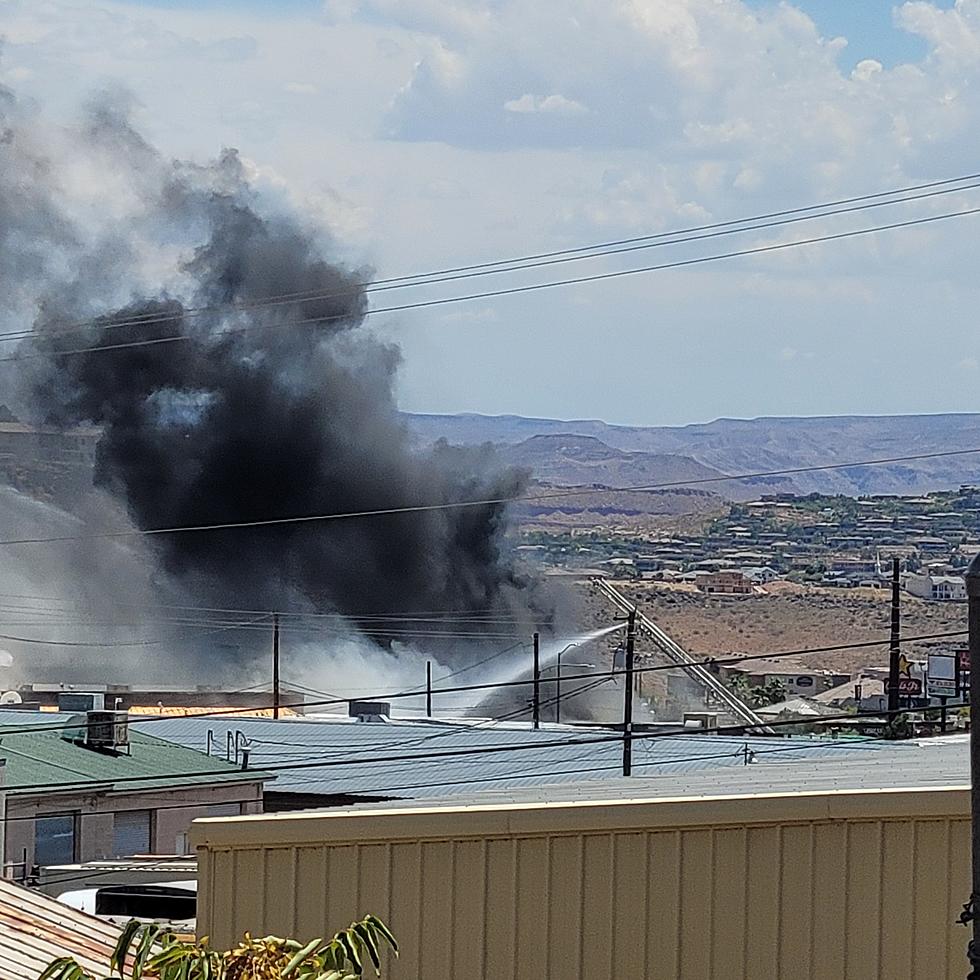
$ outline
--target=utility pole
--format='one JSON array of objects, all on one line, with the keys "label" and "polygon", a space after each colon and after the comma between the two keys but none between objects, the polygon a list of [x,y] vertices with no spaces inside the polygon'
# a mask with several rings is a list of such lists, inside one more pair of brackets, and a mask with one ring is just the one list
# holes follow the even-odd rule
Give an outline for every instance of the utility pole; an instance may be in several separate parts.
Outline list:
[{"label": "utility pole", "polygon": [[892,579],[891,616],[888,702],[889,723],[893,722],[897,717],[895,713],[899,708],[899,691],[900,677],[899,673],[900,657],[900,582],[899,557],[893,557]]},{"label": "utility pole", "polygon": [[432,718],[432,664],[431,660],[426,660],[426,714],[428,718]]},{"label": "utility pole", "polygon": [[280,648],[279,625],[279,614],[275,613],[274,618],[273,653],[273,718],[277,720],[280,716]]},{"label": "utility pole", "polygon": [[532,716],[533,728],[538,730],[540,723],[540,690],[539,633],[535,632],[533,635],[533,675]]},{"label": "utility pole", "polygon": [[6,848],[7,798],[5,789],[6,775],[5,777],[6,758],[0,756],[0,879],[6,878]]},{"label": "utility pole", "polygon": [[554,707],[555,723],[560,724],[561,718],[560,713],[561,691],[561,661],[562,651],[557,655],[556,670],[555,703]]},{"label": "utility pole", "polygon": [[977,917],[977,906],[980,899],[980,554],[971,561],[965,575],[968,603],[969,650],[970,658],[970,743],[971,777],[971,816],[972,820],[971,849],[972,865],[971,894],[960,921],[971,925],[972,937],[968,945],[968,958],[971,969],[967,980],[980,980],[980,922]]},{"label": "utility pole", "polygon": [[624,693],[623,736],[623,776],[630,776],[632,768],[632,720],[634,673],[634,651],[635,639],[636,611],[635,607],[630,610],[628,617],[625,658]]}]

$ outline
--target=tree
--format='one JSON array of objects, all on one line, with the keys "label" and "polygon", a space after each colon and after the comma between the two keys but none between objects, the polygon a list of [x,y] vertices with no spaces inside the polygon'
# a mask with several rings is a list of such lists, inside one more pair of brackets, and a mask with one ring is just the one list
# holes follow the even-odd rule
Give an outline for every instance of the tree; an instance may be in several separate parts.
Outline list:
[{"label": "tree", "polygon": [[750,703],[755,707],[765,707],[770,705],[777,704],[786,699],[786,690],[783,684],[777,680],[772,680],[765,684],[751,688],[748,692]]},{"label": "tree", "polygon": [[269,936],[254,940],[248,933],[235,948],[225,951],[211,949],[206,938],[196,942],[181,940],[163,926],[130,921],[124,929],[110,960],[110,978],[98,978],[87,972],[71,957],[63,957],[49,964],[37,980],[108,980],[112,977],[134,980],[149,976],[157,980],[334,980],[356,980],[362,976],[368,960],[380,976],[380,947],[385,943],[397,954],[397,943],[387,927],[377,918],[369,915],[328,939],[318,938],[303,944],[296,940]]}]

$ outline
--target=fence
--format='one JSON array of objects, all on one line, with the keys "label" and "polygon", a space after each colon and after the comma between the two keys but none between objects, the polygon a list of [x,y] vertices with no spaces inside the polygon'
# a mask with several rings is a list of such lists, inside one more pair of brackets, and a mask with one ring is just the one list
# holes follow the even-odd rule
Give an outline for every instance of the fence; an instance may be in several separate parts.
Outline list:
[{"label": "fence", "polygon": [[666,800],[300,813],[198,821],[191,830],[200,866],[199,931],[227,944],[246,931],[312,938],[371,911],[387,921],[402,945],[402,956],[385,965],[385,979],[635,980],[750,980],[960,978],[966,974],[967,930],[954,922],[969,893],[969,792],[954,788]]}]

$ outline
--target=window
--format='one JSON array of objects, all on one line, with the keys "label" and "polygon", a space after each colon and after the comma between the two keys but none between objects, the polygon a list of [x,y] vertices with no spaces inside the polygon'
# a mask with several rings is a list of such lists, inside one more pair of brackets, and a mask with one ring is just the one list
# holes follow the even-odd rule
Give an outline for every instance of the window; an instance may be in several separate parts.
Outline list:
[{"label": "window", "polygon": [[34,863],[42,866],[74,863],[77,858],[77,814],[63,814],[65,815],[43,816],[35,819],[35,838]]},{"label": "window", "polygon": [[206,808],[206,815],[209,817],[218,817],[237,816],[242,814],[242,803],[225,803],[223,804],[215,804],[211,805]]},{"label": "window", "polygon": [[97,915],[151,920],[176,921],[192,919],[196,916],[196,889],[176,883],[172,885],[119,885],[100,888],[96,893],[95,910]]},{"label": "window", "polygon": [[113,857],[120,857],[151,853],[151,810],[118,811],[114,816],[113,833]]}]

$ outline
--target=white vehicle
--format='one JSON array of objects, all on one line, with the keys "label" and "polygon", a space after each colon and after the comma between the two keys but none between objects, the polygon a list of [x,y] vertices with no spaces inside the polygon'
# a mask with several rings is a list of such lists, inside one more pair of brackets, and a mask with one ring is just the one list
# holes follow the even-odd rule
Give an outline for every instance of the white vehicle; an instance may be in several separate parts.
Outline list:
[{"label": "white vehicle", "polygon": [[113,884],[64,892],[57,896],[58,900],[68,906],[118,924],[123,924],[132,919],[156,922],[169,926],[179,934],[193,934],[196,922],[197,881],[190,880],[153,883]]}]

